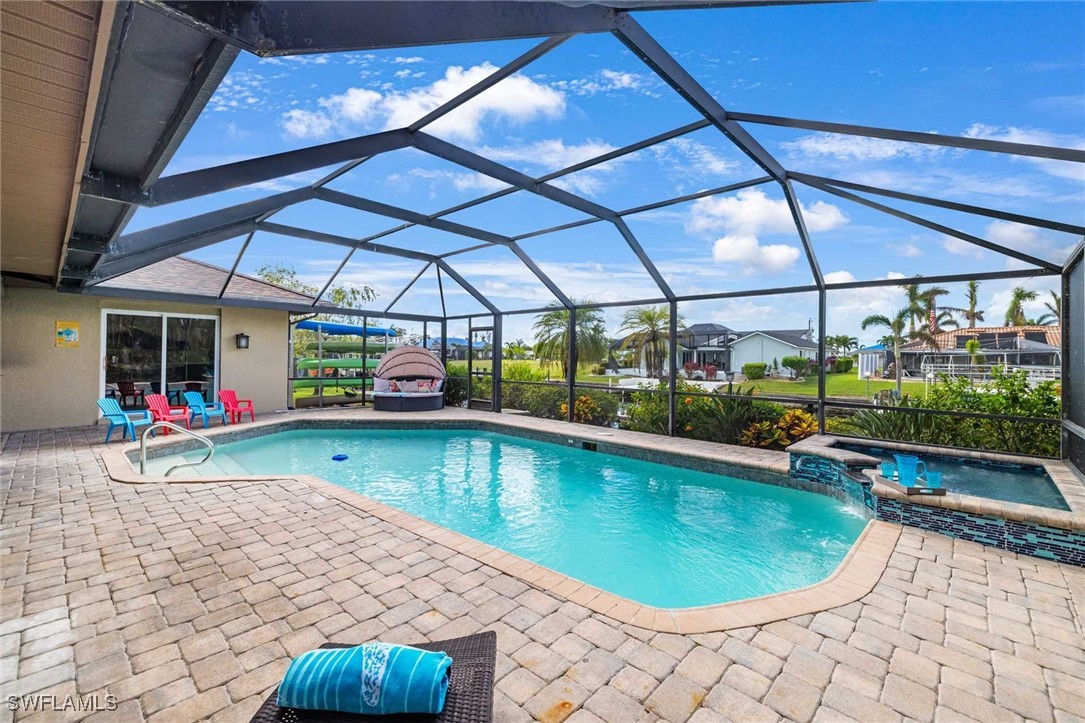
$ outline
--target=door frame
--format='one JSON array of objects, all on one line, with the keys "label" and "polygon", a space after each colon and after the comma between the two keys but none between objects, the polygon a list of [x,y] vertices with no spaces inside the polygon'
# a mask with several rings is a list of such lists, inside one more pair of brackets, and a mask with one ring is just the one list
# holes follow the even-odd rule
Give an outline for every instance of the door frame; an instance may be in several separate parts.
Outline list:
[{"label": "door frame", "polygon": [[169,318],[188,318],[212,320],[215,322],[214,339],[214,381],[209,402],[215,399],[220,386],[221,361],[221,324],[219,315],[167,312],[109,308],[102,308],[100,319],[100,355],[99,394],[104,394],[106,385],[107,351],[107,323],[109,314],[154,317],[161,318],[160,379],[161,389],[166,390],[167,323]]}]

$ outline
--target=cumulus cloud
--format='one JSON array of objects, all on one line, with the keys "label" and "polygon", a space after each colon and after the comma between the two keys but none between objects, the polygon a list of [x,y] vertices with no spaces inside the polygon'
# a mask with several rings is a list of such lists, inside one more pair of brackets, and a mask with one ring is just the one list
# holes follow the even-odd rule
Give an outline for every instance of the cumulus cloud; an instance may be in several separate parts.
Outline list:
[{"label": "cumulus cloud", "polygon": [[1015,250],[1024,252],[1060,263],[1065,261],[1074,247],[1076,241],[1070,236],[1042,230],[1035,227],[996,219],[985,227],[984,235],[988,240]]},{"label": "cumulus cloud", "polygon": [[[343,93],[322,98],[318,102],[319,110],[295,109],[283,115],[282,126],[288,134],[297,137],[319,138],[336,131],[345,132],[378,128],[398,128],[407,126],[495,72],[498,67],[486,62],[473,67],[449,66],[443,77],[430,84],[404,90],[386,89],[384,93],[365,88],[349,88]],[[565,97],[563,92],[521,75],[513,75],[433,123],[428,129],[437,134],[469,141],[477,140],[484,121],[495,119],[521,123],[540,118],[559,118],[565,113]],[[409,58],[402,62],[416,62]]]},{"label": "cumulus cloud", "polygon": [[[786,200],[769,198],[761,189],[749,188],[732,195],[704,198],[694,202],[687,228],[694,233],[709,233],[723,230],[744,235],[752,235],[795,232],[794,220]],[[813,233],[831,230],[847,224],[849,219],[837,206],[821,201],[817,201],[810,206],[800,205],[808,231]]]},{"label": "cumulus cloud", "polygon": [[[477,172],[461,172],[431,169],[414,168],[407,172],[408,177],[420,179],[429,183],[434,187],[446,187],[450,184],[458,191],[477,191],[490,192],[506,188],[508,184]],[[402,177],[400,173],[396,177]]]},{"label": "cumulus cloud", "polygon": [[942,242],[943,248],[949,253],[954,255],[979,259],[985,258],[985,251],[980,247],[959,238],[950,236],[942,236]]},{"label": "cumulus cloud", "polygon": [[774,244],[762,245],[756,236],[736,234],[731,234],[718,238],[713,245],[713,257],[716,262],[739,264],[745,274],[766,273],[775,274],[784,272],[792,267],[799,257],[801,251],[796,247],[784,244]]},{"label": "cumulus cloud", "polygon": [[[783,234],[795,235],[796,231],[793,218],[786,200],[769,198],[761,189],[744,189],[734,195],[699,199],[693,205],[690,216],[686,224],[687,230],[699,234],[726,232],[713,243],[713,257],[717,262],[738,264],[745,274],[776,274],[790,269],[800,256],[800,248],[785,244],[764,244],[759,240],[760,235]],[[807,227],[810,232],[826,231],[846,224],[848,219],[839,208],[819,200],[809,207],[801,206]]]}]

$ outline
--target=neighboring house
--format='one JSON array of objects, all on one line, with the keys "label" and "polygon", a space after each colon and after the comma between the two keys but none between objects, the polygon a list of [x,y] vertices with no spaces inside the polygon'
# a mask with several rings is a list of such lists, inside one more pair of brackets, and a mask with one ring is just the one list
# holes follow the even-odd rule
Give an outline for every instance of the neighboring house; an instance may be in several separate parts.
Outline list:
[{"label": "neighboring house", "polygon": [[771,366],[774,360],[779,361],[788,356],[800,356],[812,359],[817,357],[818,345],[810,330],[758,330],[744,333],[737,339],[731,343],[731,361],[733,370],[740,372],[744,364],[761,362]]},{"label": "neighboring house", "polygon": [[[467,359],[468,340],[466,338],[450,337],[446,341],[446,357],[448,361],[462,361]],[[481,341],[475,341],[472,346],[474,359],[490,359],[492,356],[489,343]],[[439,352],[441,345],[441,337],[432,337],[427,340],[427,347],[434,352]]]},{"label": "neighboring house", "polygon": [[739,337],[739,333],[723,325],[712,323],[698,323],[681,330],[677,340],[679,348],[678,367],[691,362],[702,366],[711,365],[721,370],[730,369],[730,344]]},{"label": "neighboring house", "polygon": [[[98,284],[98,295],[58,294],[52,286],[4,277],[1,356],[4,372],[2,427],[7,431],[92,425],[98,417],[96,399],[119,392],[117,382],[132,382],[145,391],[200,389],[209,400],[222,388],[236,389],[241,397],[253,399],[257,413],[286,408],[288,401],[286,378],[289,372],[289,311],[305,311],[315,299],[261,280],[184,257],[173,257]],[[72,343],[55,341],[61,325],[69,331]],[[235,337],[242,333],[248,337],[248,349],[239,349]],[[121,400],[127,407],[142,407],[138,397]]]},{"label": "neighboring house", "polygon": [[[1061,368],[1061,328],[1057,326],[1019,326],[1015,327],[982,327],[957,329],[943,332],[935,336],[936,348],[924,341],[913,341],[901,346],[902,365],[906,375],[923,376],[929,372],[938,373],[961,370],[962,374],[970,366],[987,367],[993,365],[1028,368],[1031,372],[1049,371],[1057,378],[1054,370]],[[979,362],[972,360],[966,346],[969,339],[976,339],[980,343]]]}]

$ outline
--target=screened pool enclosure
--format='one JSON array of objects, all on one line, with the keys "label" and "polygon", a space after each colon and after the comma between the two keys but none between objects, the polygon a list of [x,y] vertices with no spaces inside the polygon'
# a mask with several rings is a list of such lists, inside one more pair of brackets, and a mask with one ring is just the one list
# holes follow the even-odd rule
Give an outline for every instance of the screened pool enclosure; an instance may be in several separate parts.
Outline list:
[{"label": "screened pool enclosure", "polygon": [[[107,70],[108,90],[100,101],[59,289],[76,293],[259,307],[350,318],[366,326],[414,326],[420,341],[449,356],[448,339],[459,339],[471,373],[479,342],[488,362],[467,384],[484,383],[492,411],[502,411],[505,385],[563,387],[564,412],[573,420],[578,397],[586,390],[614,390],[606,379],[577,378],[581,321],[595,308],[611,314],[650,308],[666,312],[666,352],[656,385],[639,393],[657,395],[668,412],[661,433],[682,434],[677,407],[696,390],[679,393],[683,330],[707,319],[725,324],[741,303],[747,311],[745,331],[781,329],[771,318],[774,303],[797,311],[819,363],[831,355],[831,335],[855,332],[834,321],[835,309],[860,309],[908,284],[939,285],[1047,279],[1059,300],[1056,323],[1061,329],[1061,419],[1035,420],[1059,428],[1062,455],[1085,468],[1085,272],[1081,205],[1059,220],[1023,210],[1020,203],[981,205],[963,202],[951,182],[928,192],[896,187],[871,173],[839,178],[827,165],[781,150],[798,148],[808,139],[859,139],[915,159],[930,153],[949,165],[971,153],[1007,179],[1027,167],[1058,168],[1062,178],[1081,179],[1085,150],[978,131],[956,135],[790,117],[724,107],[707,79],[688,73],[680,36],[664,47],[639,22],[657,10],[711,8],[723,23],[731,12],[788,12],[787,8],[738,8],[814,4],[770,1],[560,3],[556,2],[195,2],[154,0],[116,6]],[[524,51],[410,121],[372,133],[166,175],[166,166],[241,53],[266,59],[535,38]],[[590,157],[541,173],[501,152],[497,138],[461,138],[437,131],[454,113],[467,112],[497,85],[547,73],[545,62],[588,38],[587,64],[601,50],[633,57],[660,82],[654,93],[680,97],[685,121],[633,137],[640,125],[635,113]],[[248,299],[229,294],[229,278],[217,294],[183,294],[102,287],[101,283],[178,255],[232,243],[232,278],[262,237],[284,237],[331,260],[312,303]],[[876,218],[962,252],[919,265],[910,251],[861,276],[837,270],[861,243],[818,242],[844,208],[871,226]],[[690,180],[681,194],[642,195],[594,188],[591,173],[632,182],[634,160],[679,149],[690,169],[733,152],[726,168],[741,176],[713,186]],[[428,178],[478,189],[471,199],[438,209],[426,198],[375,189],[371,195],[345,190],[391,155],[409,152],[434,164]],[[555,309],[565,313],[563,379],[505,380],[507,344]],[[414,274],[395,294],[346,309],[329,301],[329,290],[367,277],[386,259],[413,264]],[[817,364],[816,394],[765,393],[760,398],[810,409],[822,431],[833,414],[874,408],[870,401],[833,395],[826,363]],[[761,204],[786,220],[794,246],[759,244],[755,232],[726,218],[729,203]],[[658,225],[681,214],[686,231],[700,220],[719,233],[712,250],[715,263],[675,266],[666,251],[683,243],[681,232]],[[479,265],[509,270],[521,292],[511,295],[501,284],[479,281]],[[330,214],[357,214],[359,234],[331,232],[324,220]],[[161,209],[160,221],[126,232],[139,209]],[[242,204],[221,193],[252,187],[268,190]],[[782,263],[750,263],[750,250],[786,260],[788,274],[775,273]],[[942,416],[998,419],[1000,415],[940,410]],[[196,199],[215,199],[215,210],[187,213]],[[578,266],[558,263],[559,248],[578,255]],[[486,210],[502,208],[502,222],[489,223]],[[977,271],[964,268],[979,258],[995,260]],[[718,210],[708,221],[690,213]],[[1037,243],[1036,233],[1058,242]]]}]

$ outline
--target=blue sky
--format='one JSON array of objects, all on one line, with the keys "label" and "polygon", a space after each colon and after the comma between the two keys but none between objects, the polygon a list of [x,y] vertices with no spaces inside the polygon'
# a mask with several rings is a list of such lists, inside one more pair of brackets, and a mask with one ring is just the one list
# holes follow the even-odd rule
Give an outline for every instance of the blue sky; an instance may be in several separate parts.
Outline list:
[{"label": "blue sky", "polygon": [[[729,110],[1084,148],[1085,135],[1085,3],[961,3],[911,2],[640,13],[638,19]],[[504,42],[271,59],[242,54],[175,156],[165,175],[407,125],[539,41]],[[536,177],[700,118],[697,113],[609,34],[574,38],[425,130]],[[789,169],[1055,219],[1085,224],[1085,167],[1071,164],[747,124],[751,133]],[[678,294],[809,285],[811,274],[777,185],[768,184],[626,218],[631,228]],[[796,186],[822,269],[830,281],[1022,268],[1022,263],[800,185]],[[763,175],[725,137],[709,128],[555,183],[615,211]],[[522,244],[569,296],[612,302],[660,295],[614,228],[601,223],[526,240]],[[501,183],[412,149],[380,155],[332,183],[329,187],[430,214],[503,187]],[[554,298],[507,249],[491,248],[456,256],[449,262],[504,310],[540,306]],[[805,297],[761,297],[683,305],[686,322],[715,321],[740,329],[805,327],[813,308]],[[511,235],[578,220],[582,213],[519,191],[497,202],[451,215],[447,219]],[[1075,242],[1073,236],[897,202],[891,205],[1056,262],[1064,259]],[[346,252],[338,247],[258,233],[239,268],[245,273],[277,260],[293,265],[305,279],[322,286]],[[397,226],[399,222],[312,200],[277,214],[272,220],[357,238]],[[314,182],[327,169],[137,213],[130,231]],[[358,251],[338,280],[375,287],[381,308],[422,268],[417,262]],[[888,288],[831,294],[828,332],[858,334],[860,318],[899,307],[900,290]],[[380,242],[438,254],[473,245],[474,241],[432,230],[415,229],[383,238]],[[394,308],[406,312],[440,312],[432,269]],[[983,283],[983,300],[992,320],[1001,317],[1013,281]],[[194,257],[229,267],[240,246],[240,238],[193,252]],[[448,314],[480,311],[479,304],[445,278]],[[528,336],[529,316],[510,319],[509,336]],[[1040,278],[1027,284],[1041,291],[1052,285]],[[616,330],[621,308],[607,313]]]}]

